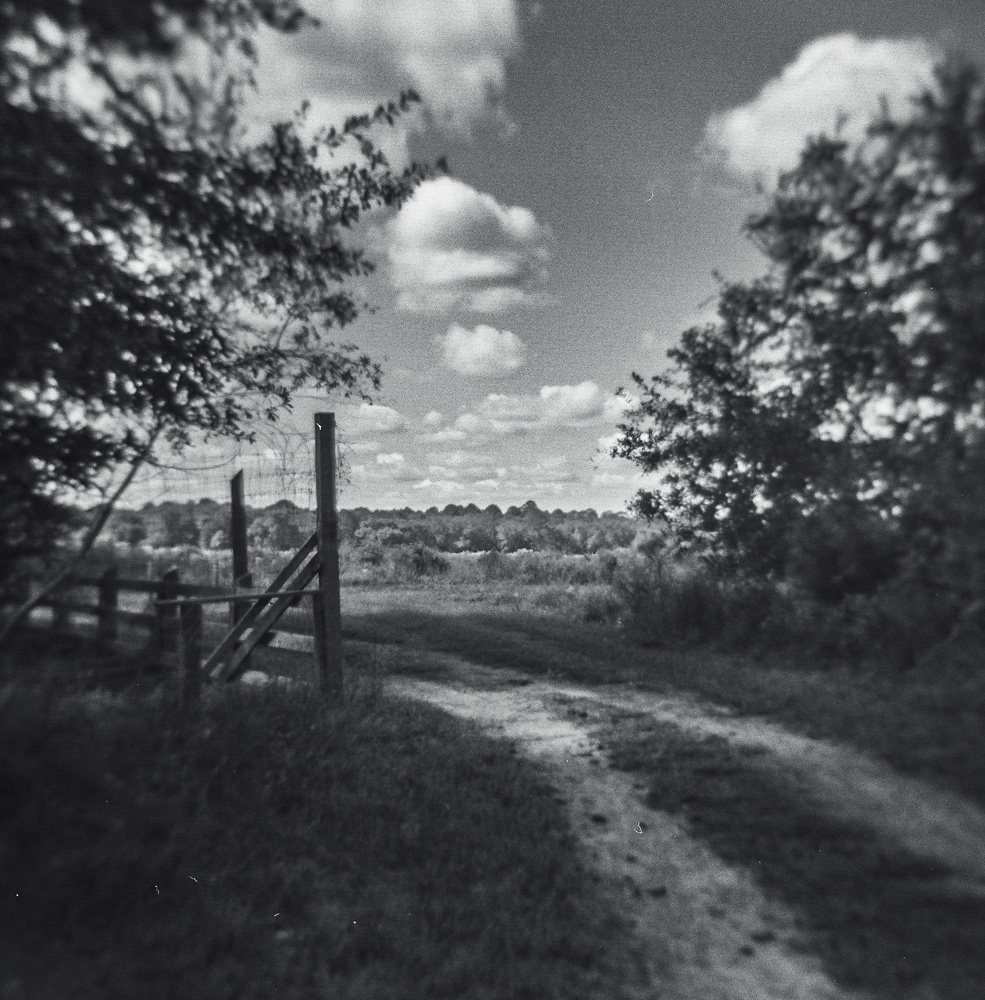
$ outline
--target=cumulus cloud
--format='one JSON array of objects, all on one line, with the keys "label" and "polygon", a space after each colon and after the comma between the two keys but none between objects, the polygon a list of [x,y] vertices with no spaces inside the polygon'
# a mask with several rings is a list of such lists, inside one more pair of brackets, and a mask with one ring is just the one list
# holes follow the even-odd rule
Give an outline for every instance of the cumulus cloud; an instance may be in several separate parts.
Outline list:
[{"label": "cumulus cloud", "polygon": [[527,345],[511,331],[497,329],[487,325],[478,325],[472,330],[453,323],[445,334],[436,338],[442,349],[443,362],[448,368],[463,374],[490,377],[504,377],[517,371],[524,363],[527,351]]},{"label": "cumulus cloud", "polygon": [[533,487],[558,486],[575,482],[582,478],[584,470],[577,470],[571,467],[569,457],[563,454],[542,457],[531,465],[514,466],[509,470],[512,481],[517,485],[528,488]]},{"label": "cumulus cloud", "polygon": [[355,441],[347,444],[346,446],[351,453],[358,455],[370,454],[379,451],[381,447],[381,443],[376,440],[367,440],[365,441]]},{"label": "cumulus cloud", "polygon": [[597,440],[597,445],[600,455],[607,457],[611,456],[612,451],[618,443],[622,435],[618,431],[608,435],[600,436]]},{"label": "cumulus cloud", "polygon": [[465,489],[463,484],[453,480],[449,480],[425,478],[419,482],[413,484],[412,489],[432,492],[435,494],[445,497],[462,495]]},{"label": "cumulus cloud", "polygon": [[321,23],[286,37],[266,30],[260,35],[258,79],[262,111],[266,118],[284,118],[305,98],[310,102],[313,117],[318,124],[334,123],[346,114],[364,112],[410,86],[421,94],[431,118],[448,132],[471,133],[478,125],[505,129],[511,126],[504,105],[507,60],[520,49],[520,32],[515,0],[460,0],[437,4],[430,0],[305,0],[304,8]]},{"label": "cumulus cloud", "polygon": [[416,440],[426,444],[447,444],[465,441],[469,435],[467,431],[454,427],[446,427],[438,430],[418,435]]},{"label": "cumulus cloud", "polygon": [[408,460],[404,454],[399,452],[378,453],[373,463],[353,468],[353,473],[358,471],[360,480],[364,483],[387,485],[401,484],[413,482],[421,478],[423,472],[421,468],[413,462]]},{"label": "cumulus cloud", "polygon": [[567,486],[587,480],[590,469],[573,467],[566,454],[535,455],[530,463],[522,464],[500,463],[486,456],[459,451],[433,455],[426,478],[414,484],[414,488],[422,491],[435,489],[444,495],[455,491],[462,492],[471,499],[492,493],[503,496],[521,494],[543,493],[560,494]]},{"label": "cumulus cloud", "polygon": [[736,174],[772,180],[777,171],[794,166],[807,136],[833,132],[841,116],[847,116],[843,133],[848,138],[860,136],[867,121],[878,111],[880,99],[885,99],[893,113],[905,112],[909,97],[932,79],[932,68],[939,55],[938,49],[923,39],[883,39],[863,40],[850,32],[817,38],[802,49],[797,56],[748,103],[712,116],[706,126],[702,150]]},{"label": "cumulus cloud", "polygon": [[435,453],[430,456],[428,472],[431,477],[472,483],[497,478],[501,478],[507,474],[506,467],[484,455],[462,451]]},{"label": "cumulus cloud", "polygon": [[407,421],[398,411],[388,406],[363,402],[357,405],[345,405],[339,408],[338,425],[345,438],[355,440],[375,438],[377,435],[402,433],[407,430]]},{"label": "cumulus cloud", "polygon": [[437,426],[429,432],[417,435],[417,440],[423,443],[474,447],[491,438],[509,434],[533,433],[552,429],[585,427],[617,419],[629,404],[614,394],[604,392],[595,382],[589,380],[573,385],[543,386],[537,393],[527,394],[490,393],[469,412],[462,413],[443,426]]},{"label": "cumulus cloud", "polygon": [[422,183],[391,225],[390,257],[394,284],[399,293],[398,306],[412,311],[445,312],[455,307],[481,313],[494,313],[515,305],[544,302],[542,289],[547,279],[550,230],[538,222],[532,212],[520,206],[501,206],[495,198],[451,177],[441,177]]},{"label": "cumulus cloud", "polygon": [[508,433],[545,427],[582,426],[609,417],[620,404],[614,395],[603,392],[595,382],[588,380],[573,385],[543,386],[537,395],[489,394],[477,409],[475,416],[485,423],[496,433]]}]

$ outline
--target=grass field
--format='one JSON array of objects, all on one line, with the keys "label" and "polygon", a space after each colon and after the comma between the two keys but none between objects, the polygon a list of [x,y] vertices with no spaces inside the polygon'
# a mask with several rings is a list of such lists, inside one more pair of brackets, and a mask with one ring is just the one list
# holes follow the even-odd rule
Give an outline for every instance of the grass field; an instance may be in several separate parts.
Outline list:
[{"label": "grass field", "polygon": [[481,589],[423,586],[344,590],[344,630],[350,638],[393,644],[408,652],[432,648],[491,666],[507,666],[536,673],[552,673],[590,683],[630,682],[655,690],[689,691],[747,714],[768,715],[801,732],[846,743],[876,755],[904,771],[935,779],[985,805],[985,671],[965,662],[930,661],[905,671],[875,664],[857,665],[789,651],[758,655],[705,648],[647,647],[613,624],[585,624],[561,612],[532,610],[528,595],[519,594],[515,606],[483,600]]},{"label": "grass field", "polygon": [[[483,739],[469,726],[429,709],[384,699],[364,675],[345,707],[329,710],[310,694],[286,688],[222,689],[191,719],[159,691],[124,688],[114,693],[82,684],[79,665],[23,651],[6,662],[7,681],[0,691],[0,970],[0,994],[6,997],[117,998],[331,997],[346,1000],[401,998],[577,997],[590,995],[592,983],[606,974],[605,942],[618,932],[619,923],[590,895],[560,804],[504,745]],[[34,678],[31,684],[9,680],[14,667]],[[65,685],[65,666],[73,667],[76,684]]]}]

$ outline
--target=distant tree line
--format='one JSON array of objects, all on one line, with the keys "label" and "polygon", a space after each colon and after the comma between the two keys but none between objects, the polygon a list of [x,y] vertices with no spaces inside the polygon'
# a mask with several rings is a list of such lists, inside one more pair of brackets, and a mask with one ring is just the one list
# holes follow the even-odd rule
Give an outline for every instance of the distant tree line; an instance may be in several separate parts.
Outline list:
[{"label": "distant tree line", "polygon": [[[383,557],[384,550],[408,546],[444,552],[514,552],[528,549],[580,555],[632,545],[642,524],[635,519],[612,512],[542,510],[532,501],[503,510],[494,504],[481,508],[475,504],[432,507],[424,512],[406,508],[393,510],[345,509],[338,512],[341,544],[358,549],[367,561]],[[197,501],[149,503],[138,509],[119,509],[112,514],[107,532],[116,543],[153,548],[191,547],[206,551],[230,548],[230,505],[205,498]],[[248,541],[252,548],[281,551],[298,548],[315,528],[315,514],[283,499],[265,508],[247,508]]]}]

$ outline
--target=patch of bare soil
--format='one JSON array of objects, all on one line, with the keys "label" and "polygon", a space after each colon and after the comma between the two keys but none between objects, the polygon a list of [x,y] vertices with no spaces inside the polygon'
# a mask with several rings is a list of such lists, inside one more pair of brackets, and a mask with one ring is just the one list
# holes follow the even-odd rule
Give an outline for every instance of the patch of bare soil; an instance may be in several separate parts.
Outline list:
[{"label": "patch of bare soil", "polygon": [[844,1000],[849,994],[835,986],[814,959],[786,948],[784,942],[795,935],[792,918],[783,907],[766,900],[747,874],[728,866],[687,834],[677,821],[640,803],[640,785],[629,775],[611,770],[590,728],[592,712],[572,707],[573,699],[622,708],[608,696],[630,697],[631,691],[595,690],[535,680],[505,670],[489,671],[443,655],[443,666],[460,677],[441,682],[400,677],[389,680],[390,690],[401,696],[422,700],[479,723],[493,735],[505,737],[550,774],[600,886],[634,927],[634,940],[624,943],[634,967],[626,988],[630,997],[672,1000]]},{"label": "patch of bare soil", "polygon": [[867,827],[883,840],[894,843],[917,856],[939,863],[966,891],[985,892],[985,811],[957,794],[903,774],[853,749],[795,734],[767,720],[744,717],[685,698],[668,698],[632,689],[615,690],[569,689],[556,695],[612,707],[673,724],[698,736],[718,736],[737,746],[762,750],[773,764],[796,778],[802,793],[818,802],[828,814]]},{"label": "patch of bare soil", "polygon": [[728,866],[688,834],[678,820],[641,805],[643,785],[632,777],[609,769],[599,738],[618,720],[653,719],[700,737],[719,737],[738,747],[761,752],[760,764],[779,770],[828,815],[870,830],[880,842],[896,845],[941,867],[941,881],[960,896],[985,894],[985,811],[958,795],[897,772],[853,749],[798,735],[765,719],[743,717],[690,696],[664,696],[625,685],[588,686],[477,665],[448,654],[428,653],[440,680],[393,679],[394,690],[482,723],[490,732],[511,739],[522,753],[549,769],[601,886],[629,918],[637,937],[629,947],[637,962],[634,996],[676,998],[846,998],[816,961],[784,945],[797,937],[790,912],[765,897],[747,874]]},{"label": "patch of bare soil", "polygon": [[452,657],[442,656],[443,674],[458,683],[487,686],[523,684],[531,695],[586,712],[585,723],[610,721],[615,711],[671,723],[697,736],[718,736],[737,746],[763,750],[766,760],[794,777],[803,793],[819,803],[827,813],[870,829],[876,836],[915,855],[940,864],[942,869],[953,873],[955,888],[974,895],[985,894],[985,810],[958,794],[893,770],[887,765],[853,749],[793,733],[781,726],[761,718],[739,716],[729,709],[705,703],[689,695],[667,696],[624,685],[588,686],[553,680],[535,679],[516,671],[486,668]]}]

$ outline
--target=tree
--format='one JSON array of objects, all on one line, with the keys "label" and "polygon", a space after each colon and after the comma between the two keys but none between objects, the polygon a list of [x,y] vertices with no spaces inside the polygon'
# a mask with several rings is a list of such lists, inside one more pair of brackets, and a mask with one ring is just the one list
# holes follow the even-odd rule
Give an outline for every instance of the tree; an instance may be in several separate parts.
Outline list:
[{"label": "tree", "polygon": [[275,551],[284,551],[298,548],[304,541],[307,536],[300,526],[293,512],[277,505],[272,505],[251,519],[248,529],[248,539],[250,544],[260,549]]},{"label": "tree", "polygon": [[614,454],[631,459],[657,477],[655,486],[638,492],[635,511],[667,522],[677,539],[750,571],[781,571],[788,562],[794,527],[805,519],[837,518],[839,529],[820,532],[827,539],[862,530],[867,520],[890,549],[887,535],[905,539],[918,522],[927,528],[926,498],[942,481],[970,489],[970,471],[980,459],[985,425],[985,90],[980,73],[969,64],[950,60],[938,69],[934,84],[914,98],[909,115],[894,119],[884,108],[858,143],[824,135],[808,142],[796,167],[781,177],[764,210],[749,218],[745,231],[771,262],[768,274],[753,282],[722,285],[716,323],[689,329],[669,355],[670,369],[647,380],[633,375],[641,398],[622,426]]},{"label": "tree", "polygon": [[498,543],[495,526],[494,524],[478,522],[473,522],[463,527],[456,544],[456,549],[467,552],[483,552],[496,550]]},{"label": "tree", "polygon": [[[352,345],[328,340],[329,331],[347,325],[361,308],[345,284],[373,270],[363,251],[343,238],[369,209],[400,204],[427,171],[415,166],[396,174],[370,138],[371,130],[407,110],[417,96],[407,92],[398,101],[309,137],[302,118],[276,126],[261,142],[247,143],[240,121],[248,81],[252,31],[262,22],[282,32],[303,28],[307,18],[293,0],[167,0],[123,5],[107,0],[54,4],[38,0],[12,0],[0,5],[0,255],[0,334],[5,365],[0,387],[0,566],[50,545],[69,509],[68,500],[99,485],[120,465],[133,471],[162,442],[180,449],[197,435],[249,436],[255,414],[275,419],[300,387],[364,394],[378,385],[379,369]],[[66,98],[82,89],[83,102]]]},{"label": "tree", "polygon": [[145,513],[143,519],[146,530],[146,543],[155,548],[169,548],[181,546],[195,546],[199,544],[199,528],[192,511],[188,505],[171,501],[164,501],[151,512]]},{"label": "tree", "polygon": [[147,538],[147,530],[140,515],[132,511],[124,511],[114,519],[111,525],[112,538],[119,543],[133,546],[138,545]]}]

